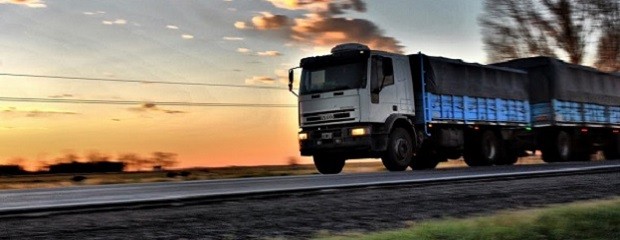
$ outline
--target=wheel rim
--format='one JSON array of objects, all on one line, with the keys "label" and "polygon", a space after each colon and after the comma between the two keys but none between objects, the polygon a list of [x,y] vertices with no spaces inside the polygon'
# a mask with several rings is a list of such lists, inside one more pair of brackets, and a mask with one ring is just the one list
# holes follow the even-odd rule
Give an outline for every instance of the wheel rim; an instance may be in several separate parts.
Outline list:
[{"label": "wheel rim", "polygon": [[395,149],[396,156],[399,162],[400,161],[404,161],[407,157],[410,150],[410,147],[407,140],[402,138],[400,138],[396,140]]},{"label": "wheel rim", "polygon": [[490,160],[495,158],[497,151],[494,140],[490,135],[489,137],[485,137],[485,138],[482,145],[485,157]]},{"label": "wheel rim", "polygon": [[566,134],[567,133],[561,132],[558,136],[557,143],[559,155],[563,158],[567,157],[570,153],[569,139],[568,138]]}]

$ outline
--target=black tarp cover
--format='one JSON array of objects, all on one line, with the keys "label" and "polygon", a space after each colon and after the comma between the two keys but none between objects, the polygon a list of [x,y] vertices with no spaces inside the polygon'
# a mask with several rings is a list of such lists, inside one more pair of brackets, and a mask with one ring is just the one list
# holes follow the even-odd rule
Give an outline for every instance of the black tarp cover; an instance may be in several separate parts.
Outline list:
[{"label": "black tarp cover", "polygon": [[434,57],[417,54],[409,55],[414,82],[415,90],[419,92],[421,88],[419,79],[421,75],[420,70],[421,66],[420,59],[423,59],[424,70],[425,74],[426,91],[437,94],[456,95],[465,96],[495,98],[526,100],[528,99],[527,88],[527,74],[522,71],[514,69],[463,62],[464,61],[438,57]]},{"label": "black tarp cover", "polygon": [[529,76],[529,90],[531,103],[550,102],[551,99],[558,99],[558,100],[616,106],[620,105],[620,76],[601,72],[595,69],[578,65],[571,64],[549,57],[533,57],[513,60],[491,65],[521,69],[527,71]]}]

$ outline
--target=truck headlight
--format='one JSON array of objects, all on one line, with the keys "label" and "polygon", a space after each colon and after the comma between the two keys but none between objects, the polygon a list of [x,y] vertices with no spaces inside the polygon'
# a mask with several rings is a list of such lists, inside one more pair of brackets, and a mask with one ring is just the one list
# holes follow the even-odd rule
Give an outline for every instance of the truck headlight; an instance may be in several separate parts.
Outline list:
[{"label": "truck headlight", "polygon": [[304,140],[308,139],[308,134],[306,133],[299,133],[298,136],[299,140]]},{"label": "truck headlight", "polygon": [[351,136],[362,136],[370,134],[370,129],[368,128],[354,128],[350,130]]}]

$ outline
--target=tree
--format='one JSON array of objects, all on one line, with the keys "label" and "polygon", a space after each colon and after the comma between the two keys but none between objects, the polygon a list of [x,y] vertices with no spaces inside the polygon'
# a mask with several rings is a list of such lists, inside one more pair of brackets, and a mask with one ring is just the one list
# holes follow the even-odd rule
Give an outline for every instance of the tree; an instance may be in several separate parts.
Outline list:
[{"label": "tree", "polygon": [[153,165],[154,167],[158,166],[162,168],[163,169],[171,167],[177,164],[177,160],[176,159],[177,155],[176,153],[158,152],[154,152],[153,155],[152,159]]},{"label": "tree", "polygon": [[86,156],[87,161],[90,162],[106,162],[110,160],[110,157],[106,155],[96,151],[90,151]]},{"label": "tree", "polygon": [[140,157],[139,155],[132,153],[125,153],[120,155],[119,156],[119,161],[126,163],[128,166],[137,171],[141,171],[144,167],[152,163],[153,162],[149,159]]},{"label": "tree", "polygon": [[480,23],[483,29],[483,39],[487,52],[490,61],[499,61],[539,55],[554,57],[566,55],[569,62],[576,64],[582,64],[585,58],[588,42],[595,42],[599,46],[596,53],[596,66],[603,70],[614,71],[614,65],[618,64],[619,47],[618,40],[618,24],[618,0],[486,0],[483,14],[480,18]]}]

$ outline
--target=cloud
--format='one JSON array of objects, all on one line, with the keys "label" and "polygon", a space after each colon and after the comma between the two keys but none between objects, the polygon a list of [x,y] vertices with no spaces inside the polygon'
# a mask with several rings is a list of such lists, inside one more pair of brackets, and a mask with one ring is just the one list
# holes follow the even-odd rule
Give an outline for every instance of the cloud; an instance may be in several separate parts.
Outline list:
[{"label": "cloud", "polygon": [[239,48],[238,47],[237,52],[242,53],[250,53],[253,51],[247,48]]},{"label": "cloud", "polygon": [[107,25],[125,25],[127,22],[127,20],[123,19],[117,19],[113,21],[111,20],[104,20],[103,19],[102,24]]},{"label": "cloud", "polygon": [[72,98],[75,96],[71,94],[59,94],[57,95],[51,95],[47,97],[52,98],[57,98],[55,99],[62,98]]},{"label": "cloud", "polygon": [[257,55],[260,56],[273,57],[277,56],[281,56],[282,54],[280,52],[276,51],[265,51],[261,52],[257,52]]},{"label": "cloud", "polygon": [[45,8],[48,6],[41,0],[0,0],[0,4],[12,4],[21,5],[32,8]]},{"label": "cloud", "polygon": [[147,103],[144,103],[138,107],[133,107],[128,109],[128,110],[136,112],[159,112],[169,114],[176,114],[185,113],[187,112],[176,110],[172,110],[159,108],[155,103],[145,102]]},{"label": "cloud", "polygon": [[246,23],[241,21],[238,21],[234,23],[235,28],[240,29],[247,29],[248,27]]},{"label": "cloud", "polygon": [[276,79],[271,77],[265,76],[255,76],[245,80],[245,83],[249,85],[264,84],[272,84],[276,82]]},{"label": "cloud", "polygon": [[262,15],[253,17],[251,21],[256,29],[262,30],[275,29],[279,29],[287,25],[288,25],[289,19],[287,16],[281,15],[274,15],[268,12],[261,12],[260,14]]},{"label": "cloud", "polygon": [[223,37],[224,40],[229,41],[242,41],[245,39],[241,37]]},{"label": "cloud", "polygon": [[15,107],[8,107],[0,111],[0,113],[4,115],[17,116],[35,118],[42,118],[58,116],[77,115],[78,115],[78,113],[69,111],[51,110],[44,110],[34,109],[30,110],[26,109],[19,109]]},{"label": "cloud", "polygon": [[402,53],[403,47],[397,39],[387,36],[372,20],[362,19],[351,19],[338,16],[350,11],[358,12],[362,13],[367,11],[366,3],[362,0],[266,0],[278,8],[306,12],[302,17],[292,19],[292,21],[285,16],[281,15],[275,15],[264,12],[259,16],[252,18],[252,22],[257,30],[273,30],[282,29],[289,33],[287,36],[297,42],[317,47],[333,46],[345,42],[359,42],[367,45],[373,49]]}]

